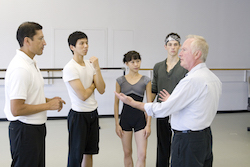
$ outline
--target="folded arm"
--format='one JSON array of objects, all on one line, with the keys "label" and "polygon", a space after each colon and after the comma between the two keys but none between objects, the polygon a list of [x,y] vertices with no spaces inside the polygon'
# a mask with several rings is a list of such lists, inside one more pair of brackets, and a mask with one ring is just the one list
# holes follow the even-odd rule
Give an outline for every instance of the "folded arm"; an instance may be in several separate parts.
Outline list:
[{"label": "folded arm", "polygon": [[93,82],[89,88],[85,89],[80,80],[81,79],[74,79],[76,80],[69,81],[70,86],[71,86],[76,93],[78,98],[84,101],[89,98],[94,91],[95,87],[95,85]]}]

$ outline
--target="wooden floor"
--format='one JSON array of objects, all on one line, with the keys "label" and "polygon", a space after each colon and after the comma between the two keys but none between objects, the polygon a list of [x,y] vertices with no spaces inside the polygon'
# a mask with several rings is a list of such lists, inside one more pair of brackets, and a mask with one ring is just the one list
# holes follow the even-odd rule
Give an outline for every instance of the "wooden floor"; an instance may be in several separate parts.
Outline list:
[{"label": "wooden floor", "polygon": [[[229,113],[217,114],[212,126],[213,137],[214,141],[213,145],[214,157],[213,167],[250,167],[250,133],[247,129],[248,125],[250,128],[250,112],[242,112],[240,113]],[[100,133],[100,150],[99,154],[94,156],[94,167],[123,167],[123,153],[120,139],[115,135],[114,118],[100,118],[100,124],[101,128]],[[68,138],[66,119],[60,120],[51,120],[47,121],[46,153],[46,167],[66,167],[67,161],[67,136]],[[11,162],[9,147],[8,132],[8,121],[0,121],[0,167],[9,167]],[[147,153],[147,167],[154,167],[156,159],[156,134],[155,119],[152,119],[152,135],[149,137]],[[135,161],[136,159],[136,149],[135,142],[133,142],[134,153],[133,155]]]}]

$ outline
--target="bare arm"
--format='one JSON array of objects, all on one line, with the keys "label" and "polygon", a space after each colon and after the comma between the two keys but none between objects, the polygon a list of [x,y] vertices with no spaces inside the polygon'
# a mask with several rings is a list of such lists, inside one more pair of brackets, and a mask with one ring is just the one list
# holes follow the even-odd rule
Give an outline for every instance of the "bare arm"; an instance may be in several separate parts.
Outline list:
[{"label": "bare arm", "polygon": [[[123,134],[122,128],[121,127],[119,123],[119,100],[115,95],[114,110],[115,123],[116,129],[116,134],[121,138]],[[120,94],[120,86],[116,81],[116,92],[119,92]]]},{"label": "bare arm", "polygon": [[93,82],[89,88],[85,89],[80,80],[81,79],[77,79],[69,81],[70,86],[71,86],[76,93],[78,98],[84,101],[89,98],[94,91],[95,87],[95,85]]},{"label": "bare arm", "polygon": [[151,97],[153,103],[154,99],[155,101],[156,93],[151,93]]},{"label": "bare arm", "polygon": [[[119,99],[115,96],[114,106],[114,110],[115,124],[118,125],[119,125]],[[120,94],[120,86],[116,81],[116,92],[119,92]]]},{"label": "bare arm", "polygon": [[[148,113],[144,112],[147,119],[147,123],[145,129],[146,129],[145,133],[145,137],[148,138],[150,136],[151,132],[151,119],[152,117],[147,115],[147,114]],[[146,90],[147,102],[152,102],[152,98],[151,87],[151,82],[149,82],[146,87]]]},{"label": "bare arm", "polygon": [[97,58],[93,56],[89,59],[90,61],[93,65],[96,71],[96,75],[94,75],[94,81],[96,88],[100,94],[103,94],[105,91],[105,83],[103,79],[99,65],[98,58]]},{"label": "bare arm", "polygon": [[11,106],[11,111],[14,117],[15,116],[21,116],[34,114],[47,110],[56,110],[60,111],[62,108],[63,107],[63,103],[66,104],[64,100],[63,100],[59,97],[53,97],[55,98],[51,99],[46,98],[46,103],[35,105],[25,104],[25,100],[21,99],[15,99],[11,100],[10,104]]}]

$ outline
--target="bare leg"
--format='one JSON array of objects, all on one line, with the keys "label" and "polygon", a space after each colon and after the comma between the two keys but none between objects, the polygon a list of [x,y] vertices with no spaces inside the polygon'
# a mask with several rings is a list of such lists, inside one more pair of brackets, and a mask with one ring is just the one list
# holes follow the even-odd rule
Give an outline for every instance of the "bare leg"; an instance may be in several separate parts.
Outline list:
[{"label": "bare leg", "polygon": [[142,130],[135,132],[135,139],[137,147],[137,160],[136,167],[145,167],[146,165],[146,156],[147,144],[147,140],[145,136],[145,131],[143,128]]},{"label": "bare leg", "polygon": [[123,149],[124,153],[124,163],[125,167],[133,167],[132,151],[132,137],[133,133],[131,130],[130,132],[124,131],[124,135],[123,133],[121,140],[122,140]]},{"label": "bare leg", "polygon": [[93,166],[93,162],[92,155],[88,154],[84,154],[83,156],[83,160],[81,166],[84,167],[92,167]]}]

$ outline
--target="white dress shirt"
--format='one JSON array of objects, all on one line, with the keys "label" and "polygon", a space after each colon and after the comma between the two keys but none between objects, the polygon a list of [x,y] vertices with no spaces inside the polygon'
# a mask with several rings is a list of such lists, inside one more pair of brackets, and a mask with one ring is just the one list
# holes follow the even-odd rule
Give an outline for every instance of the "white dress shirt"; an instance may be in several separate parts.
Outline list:
[{"label": "white dress shirt", "polygon": [[219,100],[222,90],[222,84],[218,77],[207,68],[205,63],[200,63],[191,70],[179,83],[174,90],[170,96],[167,101],[160,103],[147,103],[143,106],[149,116],[158,117],[165,117],[171,114],[171,127],[175,130],[183,131],[184,130],[201,130],[206,128],[210,126],[216,114],[218,108]]}]

